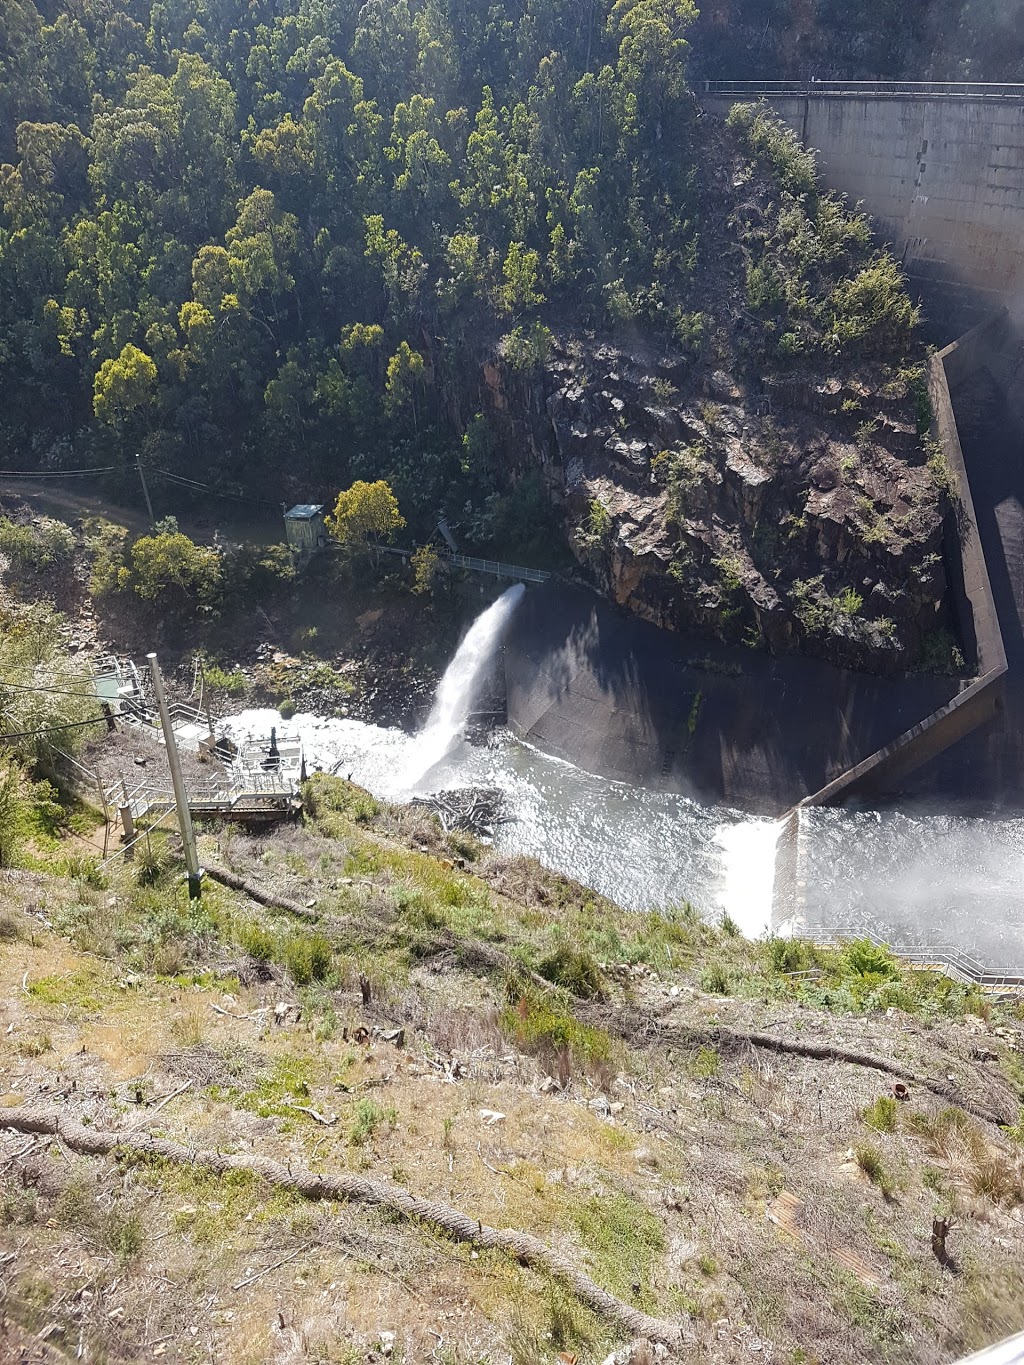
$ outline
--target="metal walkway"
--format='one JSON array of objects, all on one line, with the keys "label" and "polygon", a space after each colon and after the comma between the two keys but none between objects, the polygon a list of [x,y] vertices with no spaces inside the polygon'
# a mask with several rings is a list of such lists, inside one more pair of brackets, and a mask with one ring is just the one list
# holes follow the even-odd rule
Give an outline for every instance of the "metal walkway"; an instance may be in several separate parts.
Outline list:
[{"label": "metal walkway", "polygon": [[[548,581],[552,576],[550,572],[525,566],[473,557],[441,550],[438,555],[441,561],[459,568],[515,581],[542,583]],[[382,546],[384,552],[407,559],[411,557],[414,551],[398,547]]]},{"label": "metal walkway", "polygon": [[831,926],[801,924],[795,925],[794,936],[809,939],[822,946],[837,947],[854,940],[866,939],[876,946],[884,949],[911,969],[938,972],[964,985],[976,985],[984,992],[998,995],[1024,992],[1024,969],[992,973],[954,944],[929,945],[921,947],[891,943],[867,930],[839,930]]}]

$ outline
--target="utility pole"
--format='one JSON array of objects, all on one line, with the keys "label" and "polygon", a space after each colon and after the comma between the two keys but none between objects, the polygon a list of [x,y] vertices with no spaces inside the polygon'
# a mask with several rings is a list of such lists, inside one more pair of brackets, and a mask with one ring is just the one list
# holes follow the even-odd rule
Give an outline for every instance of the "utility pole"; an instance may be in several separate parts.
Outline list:
[{"label": "utility pole", "polygon": [[201,872],[199,867],[194,835],[175,737],[168,709],[156,653],[148,653],[148,658],[165,741],[188,876],[189,900],[198,900],[201,895]]},{"label": "utility pole", "polygon": [[150,521],[151,527],[155,529],[155,518],[152,504],[141,460],[140,454],[136,452],[136,465],[140,478]]}]

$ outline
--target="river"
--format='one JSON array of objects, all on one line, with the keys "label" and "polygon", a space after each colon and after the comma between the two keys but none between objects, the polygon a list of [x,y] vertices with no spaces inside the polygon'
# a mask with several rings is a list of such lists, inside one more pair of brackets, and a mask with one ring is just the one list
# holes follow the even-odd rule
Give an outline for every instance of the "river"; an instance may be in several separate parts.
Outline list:
[{"label": "river", "polygon": [[494,845],[500,850],[534,856],[544,864],[598,890],[626,908],[643,910],[689,903],[713,920],[728,912],[746,935],[756,936],[769,929],[777,823],[699,804],[679,795],[655,792],[598,777],[525,745],[505,731],[495,731],[484,746],[457,740],[446,756],[412,787],[405,776],[420,769],[422,752],[417,736],[360,722],[301,714],[283,722],[276,711],[246,711],[224,725],[231,736],[268,736],[273,724],[281,735],[300,736],[310,769],[336,770],[383,799],[400,800],[414,793],[473,786],[500,788],[506,795],[511,822],[496,827]]}]

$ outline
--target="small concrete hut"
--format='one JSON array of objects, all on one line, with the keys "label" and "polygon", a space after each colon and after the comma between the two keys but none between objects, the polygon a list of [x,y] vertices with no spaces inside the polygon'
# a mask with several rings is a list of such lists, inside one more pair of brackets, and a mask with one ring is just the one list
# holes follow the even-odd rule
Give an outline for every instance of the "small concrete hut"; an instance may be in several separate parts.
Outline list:
[{"label": "small concrete hut", "polygon": [[303,564],[327,542],[327,534],[324,522],[324,507],[320,504],[297,504],[284,513],[286,540],[289,547],[299,564]]}]

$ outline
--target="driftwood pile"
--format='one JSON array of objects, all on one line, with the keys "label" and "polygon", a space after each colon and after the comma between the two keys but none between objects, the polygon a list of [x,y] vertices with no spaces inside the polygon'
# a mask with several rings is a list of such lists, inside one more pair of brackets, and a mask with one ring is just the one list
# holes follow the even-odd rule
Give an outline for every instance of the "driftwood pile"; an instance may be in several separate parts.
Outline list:
[{"label": "driftwood pile", "polygon": [[496,825],[509,822],[513,818],[507,812],[505,793],[499,789],[474,787],[444,791],[413,799],[412,804],[425,806],[434,811],[446,833],[457,830],[467,831],[484,840],[492,838]]}]

